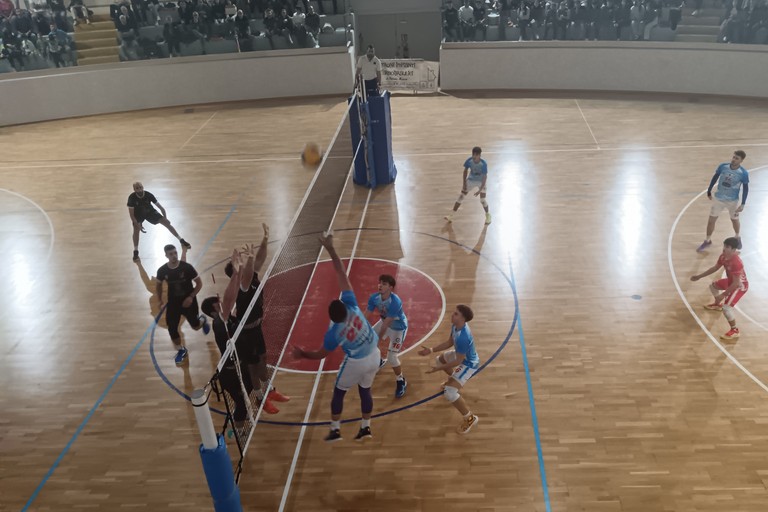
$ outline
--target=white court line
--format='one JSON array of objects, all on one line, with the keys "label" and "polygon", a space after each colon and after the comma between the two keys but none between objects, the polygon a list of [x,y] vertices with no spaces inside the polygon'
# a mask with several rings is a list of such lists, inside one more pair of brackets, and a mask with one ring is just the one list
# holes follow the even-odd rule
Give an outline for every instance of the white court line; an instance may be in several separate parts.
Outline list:
[{"label": "white court line", "polygon": [[[297,160],[297,156],[277,156],[279,157],[255,158],[245,158],[241,159],[233,158],[209,160],[173,160],[151,161],[133,161],[94,163],[64,164],[59,163],[6,166],[0,165],[0,171],[6,170],[62,168],[78,168],[140,165],[144,166],[157,165],[212,164],[290,161]],[[500,151],[484,150],[484,154],[489,155],[554,153],[572,153],[600,151],[617,151],[622,152],[685,149],[718,148],[733,148],[735,144],[741,147],[767,147],[768,143],[763,143],[674,145],[646,146],[628,146],[585,148],[551,148],[531,149],[523,148]],[[465,156],[467,151],[458,151],[456,152],[422,153],[398,153],[396,158],[407,158],[453,156]],[[334,159],[349,158],[345,156],[330,156],[326,159]]]},{"label": "white court line", "polygon": [[[706,188],[690,200],[680,212],[674,222],[671,228],[668,239],[668,263],[673,282],[680,297],[691,315],[713,344],[738,368],[754,382],[765,391],[768,392],[768,386],[753,374],[734,356],[725,348],[705,325],[696,313],[682,291],[676,275],[672,258],[672,242],[675,231],[678,224],[683,215],[692,204],[706,193]],[[763,169],[768,168],[768,165],[763,165],[750,170],[750,172],[755,172]]]},{"label": "white court line", "polygon": [[45,262],[46,264],[48,262],[51,256],[54,245],[55,239],[55,232],[54,227],[52,221],[50,217],[47,213],[41,206],[31,199],[21,194],[4,188],[0,188],[0,192],[5,192],[9,194],[13,195],[25,200],[30,203],[34,206],[42,213],[46,220],[48,224],[50,231],[50,241],[48,251],[46,255]]},{"label": "white court line", "polygon": [[180,148],[178,151],[180,152],[181,151],[191,142],[194,137],[198,135],[211,120],[215,117],[218,112],[219,111],[214,111],[214,113],[195,131]]},{"label": "white court line", "polygon": [[[279,512],[284,512],[296,467],[305,435],[319,384],[325,359],[322,359],[320,363],[310,396],[297,443],[283,492],[279,508]],[[356,235],[347,270],[347,277],[350,274],[353,263],[354,257],[359,241],[366,215],[371,195],[373,190],[369,189],[366,201]]]},{"label": "white court line", "polygon": [[583,112],[583,111],[580,106],[578,100],[575,100],[576,105],[589,131],[597,148],[597,150],[600,150],[600,146]]}]

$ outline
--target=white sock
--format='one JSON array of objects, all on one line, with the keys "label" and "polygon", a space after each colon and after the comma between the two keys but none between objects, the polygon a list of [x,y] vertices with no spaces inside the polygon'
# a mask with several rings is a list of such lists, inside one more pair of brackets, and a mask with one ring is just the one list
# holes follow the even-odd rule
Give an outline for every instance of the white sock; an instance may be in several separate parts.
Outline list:
[{"label": "white sock", "polygon": [[399,375],[397,375],[397,379],[395,380],[399,381],[403,381],[405,380],[403,375],[401,374]]},{"label": "white sock", "polygon": [[464,416],[465,419],[469,419],[473,416],[471,411],[469,412],[465,415]]},{"label": "white sock", "polygon": [[370,427],[370,419],[362,419],[361,423],[361,427],[363,428]]},{"label": "white sock", "polygon": [[332,420],[331,423],[331,430],[340,430],[340,421],[338,420]]}]

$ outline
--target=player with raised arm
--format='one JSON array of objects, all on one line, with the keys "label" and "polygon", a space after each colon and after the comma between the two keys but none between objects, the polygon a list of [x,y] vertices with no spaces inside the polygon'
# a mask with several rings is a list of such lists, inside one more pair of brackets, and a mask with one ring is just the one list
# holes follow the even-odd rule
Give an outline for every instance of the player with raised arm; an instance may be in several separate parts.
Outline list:
[{"label": "player with raised arm", "polygon": [[462,424],[458,427],[457,432],[461,434],[466,434],[478,423],[479,418],[471,412],[460,392],[479,367],[480,361],[475,349],[474,340],[468,324],[474,317],[472,309],[468,306],[459,303],[452,314],[450,335],[446,341],[432,348],[424,347],[418,351],[420,355],[427,356],[433,353],[446,351],[436,357],[434,364],[427,373],[432,373],[442,370],[451,377],[443,384],[444,396],[463,416]]},{"label": "player with raised arm", "polygon": [[722,253],[714,266],[699,274],[690,277],[691,281],[697,281],[716,272],[723,267],[726,272],[726,278],[717,280],[711,283],[709,288],[714,297],[714,302],[705,306],[708,310],[722,311],[731,328],[728,332],[719,337],[723,340],[733,340],[739,338],[740,333],[737,327],[733,309],[748,290],[749,284],[744,269],[743,263],[737,252],[741,242],[735,237],[731,237],[724,240]]},{"label": "player with raised arm", "polygon": [[355,438],[358,442],[371,437],[370,420],[373,407],[373,400],[371,389],[375,376],[379,369],[380,355],[378,348],[378,336],[359,307],[352,287],[343,265],[334,248],[332,234],[326,233],[320,238],[320,242],[330,255],[341,291],[341,299],[333,300],[329,306],[329,315],[332,323],[325,335],[322,348],[310,352],[295,346],[294,353],[295,357],[319,360],[324,358],[331,352],[340,346],[344,352],[345,357],[338,373],[331,403],[331,425],[329,434],[324,438],[328,442],[341,441],[340,422],[345,394],[353,386],[357,385],[361,402],[362,420],[361,426]]},{"label": "player with raised arm", "polygon": [[[371,295],[368,302],[366,316],[381,340],[388,342],[387,358],[381,362],[381,366],[389,362],[396,377],[396,384],[395,397],[400,398],[404,396],[407,386],[407,382],[402,372],[401,363],[398,356],[403,346],[408,326],[407,318],[404,312],[402,300],[393,291],[396,285],[395,277],[387,274],[379,275],[378,292]],[[380,318],[374,323],[376,312]]]},{"label": "player with raised arm", "polygon": [[462,187],[461,192],[455,203],[451,214],[445,216],[445,220],[449,222],[453,222],[453,215],[456,213],[469,192],[477,188],[474,196],[480,196],[480,201],[486,214],[485,225],[491,224],[491,216],[486,198],[488,168],[485,160],[481,158],[482,151],[480,147],[476,146],[472,150],[472,156],[465,161],[464,165]]}]

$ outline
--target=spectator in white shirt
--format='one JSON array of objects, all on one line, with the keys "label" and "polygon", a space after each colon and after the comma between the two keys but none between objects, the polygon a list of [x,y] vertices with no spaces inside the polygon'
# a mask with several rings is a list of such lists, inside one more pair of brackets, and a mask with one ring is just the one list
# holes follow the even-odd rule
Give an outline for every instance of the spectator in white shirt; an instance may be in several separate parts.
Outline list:
[{"label": "spectator in white shirt", "polygon": [[381,81],[381,71],[382,67],[379,58],[375,56],[375,50],[373,45],[368,45],[366,55],[359,57],[357,64],[357,75],[363,78],[367,96],[379,96],[379,88]]},{"label": "spectator in white shirt", "polygon": [[474,39],[475,31],[475,20],[473,7],[469,4],[469,0],[464,0],[464,5],[458,9],[459,17],[459,21],[462,40],[466,41]]}]

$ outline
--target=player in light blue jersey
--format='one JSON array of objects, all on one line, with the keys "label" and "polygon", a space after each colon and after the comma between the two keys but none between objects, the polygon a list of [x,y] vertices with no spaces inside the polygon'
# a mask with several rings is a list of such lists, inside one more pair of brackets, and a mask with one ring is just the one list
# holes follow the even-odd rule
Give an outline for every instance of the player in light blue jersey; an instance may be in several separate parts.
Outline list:
[{"label": "player in light blue jersey", "polygon": [[424,347],[419,351],[419,355],[426,356],[434,352],[446,351],[435,359],[435,363],[427,373],[431,373],[442,370],[451,377],[443,384],[444,396],[463,415],[463,421],[456,431],[461,434],[466,434],[479,422],[478,417],[471,412],[464,399],[459,392],[479,368],[480,361],[476,351],[472,334],[468,324],[473,318],[474,314],[469,306],[458,304],[451,318],[451,333],[446,341],[432,348]]},{"label": "player in light blue jersey", "polygon": [[476,146],[472,150],[472,156],[465,161],[464,166],[462,187],[461,192],[454,205],[452,213],[445,216],[445,221],[452,222],[454,213],[456,213],[469,192],[476,189],[475,196],[480,196],[480,201],[486,214],[485,225],[491,224],[491,216],[486,198],[486,190],[488,170],[486,161],[481,158],[482,151],[480,147]]},{"label": "player in light blue jersey", "polygon": [[331,442],[343,440],[340,433],[340,422],[345,394],[353,386],[357,385],[361,401],[362,421],[361,427],[355,439],[359,441],[372,437],[370,426],[370,420],[373,407],[371,388],[375,376],[379,369],[380,357],[377,335],[358,306],[352,287],[343,265],[334,248],[332,235],[327,233],[319,240],[330,256],[341,288],[341,300],[333,300],[329,306],[329,315],[332,323],[325,335],[323,345],[319,350],[309,351],[296,347],[294,351],[296,357],[312,359],[321,359],[340,346],[346,355],[338,373],[331,403],[332,418],[330,431],[325,440]]},{"label": "player in light blue jersey", "polygon": [[[371,295],[368,302],[367,311],[367,317],[382,341],[386,340],[388,344],[387,358],[381,360],[381,366],[389,362],[396,377],[396,385],[395,398],[401,398],[405,393],[408,384],[402,373],[401,364],[398,355],[403,346],[408,326],[407,318],[404,312],[402,300],[393,291],[396,285],[395,277],[387,274],[379,275],[378,292]],[[376,314],[380,316],[374,324]]]},{"label": "player in light blue jersey", "polygon": [[[728,209],[736,237],[739,241],[738,249],[741,249],[740,224],[739,215],[744,209],[749,190],[749,178],[748,171],[741,165],[746,156],[745,152],[741,150],[736,150],[733,155],[730,163],[724,163],[718,166],[707,190],[707,196],[709,200],[713,201],[707,226],[706,238],[698,248],[696,252],[702,252],[712,245],[711,237],[713,233],[718,216],[724,209]],[[713,200],[712,189],[717,182],[717,189]],[[741,194],[741,201],[739,202],[740,187],[743,190]]]}]

